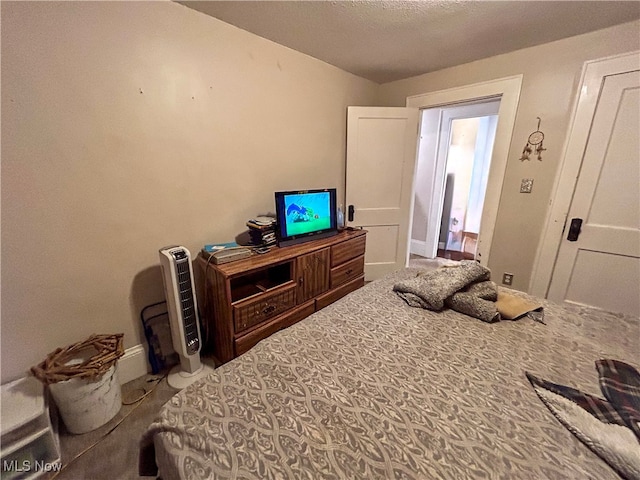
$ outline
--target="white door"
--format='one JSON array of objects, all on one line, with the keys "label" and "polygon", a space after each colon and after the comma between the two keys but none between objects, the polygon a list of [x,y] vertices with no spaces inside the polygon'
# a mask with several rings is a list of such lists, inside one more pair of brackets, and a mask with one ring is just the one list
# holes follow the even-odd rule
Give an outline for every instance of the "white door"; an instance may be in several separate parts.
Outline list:
[{"label": "white door", "polygon": [[365,259],[365,280],[374,280],[385,274],[405,267],[407,258],[410,205],[412,200],[413,182],[416,154],[418,115],[418,108],[348,107],[346,177],[346,226],[365,228],[368,232]]},{"label": "white door", "polygon": [[640,316],[640,75],[639,70],[625,73],[604,76],[598,101],[596,106],[564,232],[552,278],[548,297],[553,300],[588,305],[608,310]]}]

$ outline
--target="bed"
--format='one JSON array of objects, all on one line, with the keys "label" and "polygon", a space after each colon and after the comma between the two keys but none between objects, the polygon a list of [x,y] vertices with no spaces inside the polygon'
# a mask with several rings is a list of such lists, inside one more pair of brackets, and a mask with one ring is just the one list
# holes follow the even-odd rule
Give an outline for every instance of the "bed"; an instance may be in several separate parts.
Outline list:
[{"label": "bed", "polygon": [[525,371],[592,393],[598,380],[593,361],[604,356],[635,363],[640,347],[640,324],[636,318],[589,309],[543,302],[545,325],[530,318],[488,324],[451,310],[434,312],[408,306],[392,289],[394,284],[417,274],[408,268],[371,283],[291,327],[265,339],[247,353],[222,366],[204,380],[178,393],[164,406],[144,437],[155,445],[155,458],[162,480],[216,478],[271,479],[427,479],[508,478],[527,479],[616,479],[618,475],[560,424],[539,399],[525,376]]}]

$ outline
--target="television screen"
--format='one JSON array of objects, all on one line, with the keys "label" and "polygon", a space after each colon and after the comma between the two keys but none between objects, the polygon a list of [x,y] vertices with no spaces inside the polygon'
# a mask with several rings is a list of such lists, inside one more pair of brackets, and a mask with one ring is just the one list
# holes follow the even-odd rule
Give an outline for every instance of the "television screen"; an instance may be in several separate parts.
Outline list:
[{"label": "television screen", "polygon": [[326,237],[337,233],[336,212],[336,189],[324,189],[322,190],[315,190],[280,192],[275,193],[278,236],[278,242],[281,247],[321,237]]}]

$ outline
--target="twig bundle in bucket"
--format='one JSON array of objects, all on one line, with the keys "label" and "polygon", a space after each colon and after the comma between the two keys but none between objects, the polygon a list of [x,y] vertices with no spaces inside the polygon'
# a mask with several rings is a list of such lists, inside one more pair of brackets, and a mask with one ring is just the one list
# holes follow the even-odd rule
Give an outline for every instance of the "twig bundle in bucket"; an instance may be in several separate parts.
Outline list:
[{"label": "twig bundle in bucket", "polygon": [[[98,335],[94,334],[87,339],[64,348],[59,348],[49,354],[43,362],[31,368],[32,374],[46,385],[75,378],[90,379],[98,377],[105,373],[124,354],[123,341],[123,334]],[[92,348],[96,353],[80,363],[71,363],[80,358],[85,358]]]}]

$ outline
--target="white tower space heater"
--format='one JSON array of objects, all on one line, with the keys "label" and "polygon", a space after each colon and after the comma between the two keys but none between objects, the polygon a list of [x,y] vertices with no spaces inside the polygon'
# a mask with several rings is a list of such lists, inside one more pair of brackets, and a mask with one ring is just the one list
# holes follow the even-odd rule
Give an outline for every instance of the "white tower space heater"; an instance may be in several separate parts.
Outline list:
[{"label": "white tower space heater", "polygon": [[180,364],[175,366],[168,375],[168,384],[175,388],[182,389],[211,372],[212,368],[202,363],[200,358],[201,342],[201,337],[190,252],[183,246],[172,246],[160,249],[159,253],[164,286],[167,303],[173,347],[180,357]]}]

